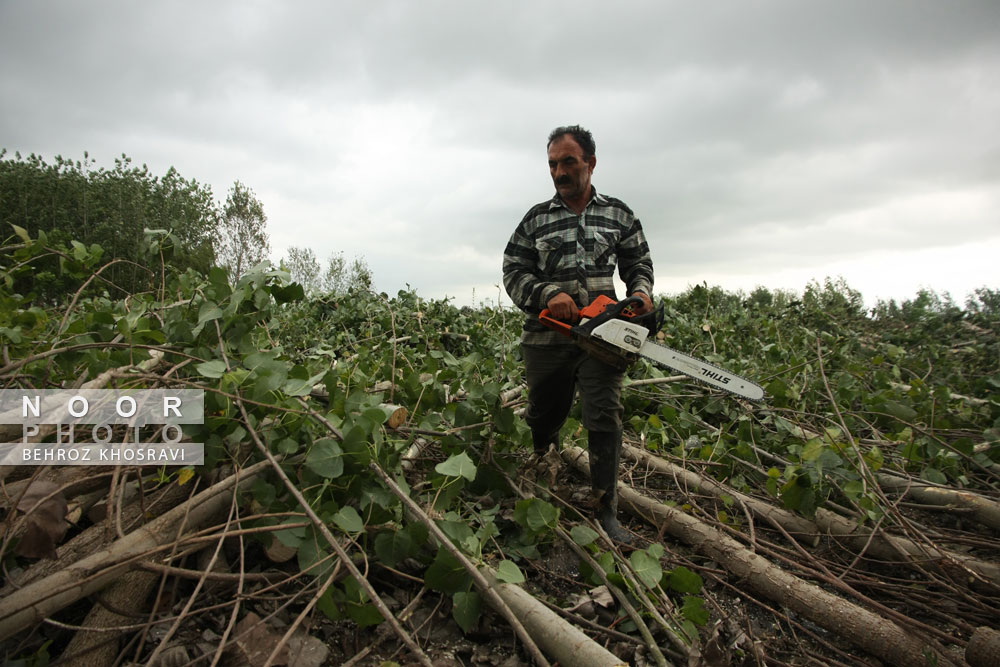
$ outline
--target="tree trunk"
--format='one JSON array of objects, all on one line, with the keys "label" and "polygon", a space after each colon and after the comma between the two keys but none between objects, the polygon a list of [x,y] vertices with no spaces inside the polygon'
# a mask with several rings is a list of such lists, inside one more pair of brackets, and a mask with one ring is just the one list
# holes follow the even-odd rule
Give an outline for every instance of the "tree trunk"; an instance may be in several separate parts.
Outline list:
[{"label": "tree trunk", "polygon": [[778,524],[793,537],[809,546],[816,547],[819,541],[818,529],[816,524],[793,513],[721,485],[717,482],[673,464],[640,449],[626,444],[623,448],[624,454],[673,478],[685,486],[717,498],[726,495],[736,498],[757,515],[769,521],[773,524]]},{"label": "tree trunk", "polygon": [[264,461],[247,468],[207,489],[158,518],[118,540],[105,549],[96,552],[43,579],[19,589],[0,601],[0,642],[28,628],[76,601],[103,588],[129,570],[135,560],[145,555],[151,550],[175,540],[177,530],[182,521],[187,531],[202,526],[227,508],[237,487],[245,485],[270,467],[270,462]]},{"label": "tree trunk", "polygon": [[966,661],[973,667],[995,667],[1000,664],[1000,631],[984,626],[976,629],[967,646],[965,654]]},{"label": "tree trunk", "polygon": [[[675,465],[650,453],[626,444],[622,450],[628,456],[673,477],[685,486],[716,497],[726,494],[738,499],[756,514],[780,525],[792,536],[806,544],[816,547],[820,533],[830,534],[857,553],[864,549],[868,555],[884,560],[904,563],[945,573],[966,585],[984,581],[1000,587],[1000,565],[952,552],[916,543],[906,538],[890,535],[882,531],[871,539],[871,530],[860,526],[855,522],[822,508],[817,510],[814,522],[724,486],[715,481]],[[965,576],[956,576],[963,568]]]},{"label": "tree trunk", "polygon": [[871,530],[828,510],[821,508],[816,511],[816,523],[821,530],[837,538],[858,554],[864,549],[867,555],[884,560],[906,563],[920,568],[932,570],[942,573],[965,585],[974,585],[980,582],[989,582],[995,587],[1000,586],[1000,565],[927,545],[923,545],[902,537],[890,535],[881,530],[872,539]]},{"label": "tree trunk", "polygon": [[483,565],[480,570],[510,609],[514,612],[531,637],[543,652],[561,665],[572,665],[576,667],[619,667],[627,664],[598,644],[581,631],[541,603],[517,585],[497,582],[494,571]]},{"label": "tree trunk", "polygon": [[883,490],[897,492],[923,503],[942,506],[953,505],[971,510],[968,516],[974,520],[995,530],[1000,532],[1000,503],[971,492],[933,486],[917,481],[894,475],[878,473],[878,481]]},{"label": "tree trunk", "polygon": [[155,573],[143,571],[130,571],[102,591],[101,600],[93,606],[84,623],[85,629],[78,630],[61,655],[59,664],[65,667],[113,667],[119,653],[119,640],[124,631],[112,631],[117,627],[127,626],[135,622],[135,618],[125,614],[133,614],[145,610],[145,604],[159,577]]},{"label": "tree trunk", "polygon": [[[744,548],[739,542],[676,508],[669,507],[639,494],[626,485],[619,483],[619,495],[625,506],[642,519],[654,519],[658,526],[720,564],[749,588],[842,637],[853,644],[889,663],[906,667],[925,667],[931,655],[939,665],[954,664],[947,655],[940,653],[926,641],[909,633],[894,623],[781,569],[761,556]],[[575,446],[562,451],[563,458],[585,475],[588,471],[588,457],[585,451]]]}]

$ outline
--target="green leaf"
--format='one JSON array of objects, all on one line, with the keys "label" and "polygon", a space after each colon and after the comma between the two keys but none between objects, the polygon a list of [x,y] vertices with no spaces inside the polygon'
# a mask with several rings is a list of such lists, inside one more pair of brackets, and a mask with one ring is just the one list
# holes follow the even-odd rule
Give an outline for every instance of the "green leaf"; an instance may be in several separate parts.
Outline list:
[{"label": "green leaf", "polygon": [[344,506],[333,516],[333,520],[345,533],[357,533],[364,530],[364,521],[353,506]]},{"label": "green leaf", "polygon": [[570,534],[575,543],[581,546],[586,546],[594,542],[599,536],[597,532],[585,525],[580,524],[575,526],[571,529]]},{"label": "green leaf", "polygon": [[[442,532],[454,543],[460,546],[467,541],[469,537],[474,537],[474,532],[465,520],[446,519],[438,522],[438,525]],[[449,513],[449,516],[456,517],[456,513]]]},{"label": "green leaf", "polygon": [[332,438],[322,438],[314,442],[305,462],[306,466],[316,474],[328,479],[336,478],[341,476],[344,468],[343,453],[338,443]]},{"label": "green leaf", "polygon": [[32,240],[25,229],[19,226],[11,224],[13,228],[15,234],[26,244],[30,245],[32,242]]},{"label": "green leaf", "polygon": [[516,504],[513,517],[516,522],[527,528],[533,533],[538,533],[555,528],[558,522],[559,510],[548,502],[537,498],[532,498],[520,501]]},{"label": "green leaf", "polygon": [[843,484],[843,490],[845,495],[852,500],[858,500],[864,491],[864,485],[861,481],[853,480]]},{"label": "green leaf", "polygon": [[368,602],[369,598],[367,593],[353,577],[349,577],[345,582],[346,608],[346,614],[362,628],[378,624],[385,620],[376,607]]},{"label": "green leaf", "polygon": [[[296,527],[275,531],[274,535],[283,545],[293,548],[298,547],[302,542],[306,534],[306,526],[298,526]],[[301,523],[301,520],[297,518],[288,518],[279,525]]]},{"label": "green leaf", "polygon": [[202,303],[199,311],[197,324],[201,325],[205,323],[219,318],[223,316],[223,312],[215,303],[208,301]]},{"label": "green leaf", "polygon": [[707,624],[710,619],[710,613],[705,607],[704,599],[700,597],[688,596],[684,596],[681,614],[687,619],[699,626],[703,626]]},{"label": "green leaf", "polygon": [[922,477],[928,481],[937,484],[947,484],[948,482],[947,477],[938,469],[931,467],[926,467],[922,472]]},{"label": "green leaf", "polygon": [[317,602],[317,607],[328,619],[336,621],[341,620],[342,616],[339,609],[333,599],[333,587],[326,590],[320,597]]},{"label": "green leaf", "polygon": [[482,599],[476,591],[470,591],[468,592],[456,592],[453,596],[452,616],[465,633],[469,632],[475,625],[481,615],[482,607]]},{"label": "green leaf", "polygon": [[498,564],[497,571],[497,579],[505,583],[517,584],[525,582],[525,578],[523,574],[515,563],[509,560],[503,560]]},{"label": "green leaf", "polygon": [[4,336],[14,344],[20,344],[24,339],[21,333],[21,328],[19,327],[10,328],[6,327],[0,327],[0,335]]},{"label": "green leaf", "polygon": [[[333,566],[333,559],[327,559],[327,552],[319,546],[315,534],[311,534],[304,538],[298,547],[297,558],[300,571],[307,571],[310,576],[321,578],[329,572]],[[322,565],[316,565],[325,559]]]},{"label": "green leaf", "polygon": [[807,442],[801,453],[801,459],[804,461],[815,461],[823,451],[825,446],[824,442],[817,438]]},{"label": "green leaf", "polygon": [[448,551],[444,547],[440,547],[434,560],[424,573],[424,582],[430,588],[446,594],[452,594],[468,588],[470,578],[464,566]]},{"label": "green leaf", "polygon": [[632,567],[639,579],[649,588],[655,588],[659,583],[662,578],[663,574],[659,561],[651,556],[644,550],[633,551],[629,558]]},{"label": "green leaf", "polygon": [[379,533],[375,539],[374,546],[376,554],[380,560],[390,567],[395,567],[400,561],[411,556],[415,550],[414,541],[407,530],[391,530]]},{"label": "green leaf", "polygon": [[883,406],[884,411],[902,421],[911,423],[917,418],[917,412],[910,406],[894,401],[886,401]]},{"label": "green leaf", "polygon": [[673,590],[683,593],[698,594],[702,589],[703,585],[703,581],[700,575],[683,566],[678,566],[670,572],[669,586]]},{"label": "green leaf", "polygon": [[204,362],[196,365],[196,369],[202,376],[210,378],[220,378],[226,372],[227,368],[225,362],[221,360],[211,360],[213,361]]},{"label": "green leaf", "polygon": [[306,396],[310,394],[313,388],[325,374],[321,374],[305,379],[300,379],[292,378],[287,381],[282,389],[283,393],[289,396]]},{"label": "green leaf", "polygon": [[435,471],[443,475],[451,477],[463,477],[471,482],[475,480],[477,470],[475,465],[465,452],[450,456],[446,461],[435,466]]}]

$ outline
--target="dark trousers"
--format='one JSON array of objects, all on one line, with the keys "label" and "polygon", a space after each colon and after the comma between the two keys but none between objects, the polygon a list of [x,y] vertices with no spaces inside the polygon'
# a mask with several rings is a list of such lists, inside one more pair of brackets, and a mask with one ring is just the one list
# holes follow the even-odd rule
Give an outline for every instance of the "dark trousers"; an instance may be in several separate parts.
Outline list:
[{"label": "dark trousers", "polygon": [[622,429],[623,408],[621,401],[621,390],[624,373],[588,355],[578,347],[572,344],[540,346],[522,344],[522,353],[525,364],[529,403],[525,419],[532,431],[536,449],[545,448],[549,442],[557,442],[558,434],[571,409],[576,392],[578,388],[582,405],[582,424],[590,432],[616,432]]}]

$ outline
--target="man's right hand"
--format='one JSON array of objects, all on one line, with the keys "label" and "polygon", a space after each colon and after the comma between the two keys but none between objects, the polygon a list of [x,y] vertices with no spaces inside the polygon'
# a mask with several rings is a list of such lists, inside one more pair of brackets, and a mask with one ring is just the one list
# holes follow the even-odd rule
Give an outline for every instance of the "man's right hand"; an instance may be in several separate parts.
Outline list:
[{"label": "man's right hand", "polygon": [[547,307],[554,319],[569,322],[574,322],[578,320],[580,316],[578,307],[572,297],[565,292],[560,292],[547,302]]}]

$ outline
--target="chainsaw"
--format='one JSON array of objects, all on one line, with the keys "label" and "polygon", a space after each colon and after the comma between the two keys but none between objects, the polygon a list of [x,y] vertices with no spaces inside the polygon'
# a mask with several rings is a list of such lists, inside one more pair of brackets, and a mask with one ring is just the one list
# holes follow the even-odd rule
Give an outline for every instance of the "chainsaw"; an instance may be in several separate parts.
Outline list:
[{"label": "chainsaw", "polygon": [[579,322],[572,324],[553,318],[547,308],[539,314],[540,323],[574,340],[577,345],[596,358],[624,371],[641,357],[738,396],[756,401],[763,399],[764,391],[762,387],[731,372],[648,339],[651,332],[659,331],[663,316],[653,313],[639,317],[631,307],[642,303],[641,298],[633,296],[618,302],[602,294],[589,305],[581,309]]}]

